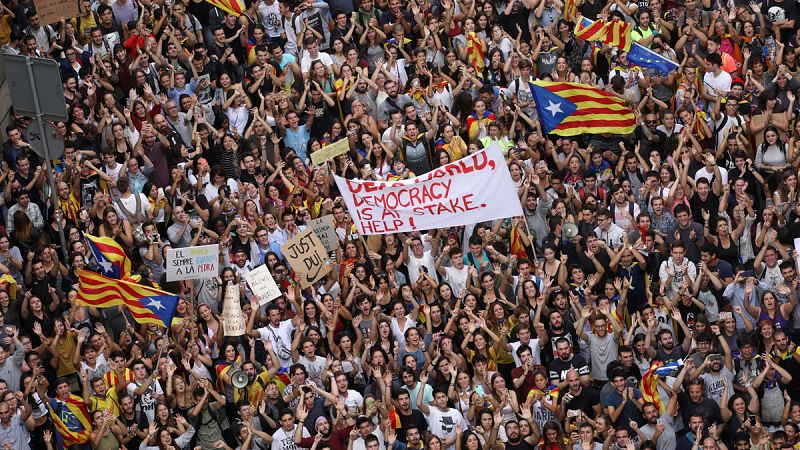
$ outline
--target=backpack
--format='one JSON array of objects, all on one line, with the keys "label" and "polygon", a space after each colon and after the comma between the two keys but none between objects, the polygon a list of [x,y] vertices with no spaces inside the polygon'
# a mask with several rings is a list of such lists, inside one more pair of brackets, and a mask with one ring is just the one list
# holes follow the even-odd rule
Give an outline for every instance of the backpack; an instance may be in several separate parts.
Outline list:
[{"label": "backpack", "polygon": [[[76,19],[76,28],[78,32],[79,33],[80,33],[81,27],[81,21],[82,17],[79,15]],[[99,17],[95,11],[91,11],[94,19],[95,24],[99,24]]]},{"label": "backpack", "polygon": [[131,223],[134,240],[137,245],[140,245],[147,242],[147,238],[143,230],[142,225],[146,220],[146,216],[141,211],[141,201],[140,194],[134,194],[135,200],[135,213],[129,212],[120,199],[116,200],[115,204]]},{"label": "backpack", "polygon": [[[635,219],[634,212],[634,202],[630,201],[628,201],[628,211],[630,216]],[[612,216],[612,220],[615,224],[615,214],[616,204],[612,201],[610,207],[609,205],[609,210]]]}]

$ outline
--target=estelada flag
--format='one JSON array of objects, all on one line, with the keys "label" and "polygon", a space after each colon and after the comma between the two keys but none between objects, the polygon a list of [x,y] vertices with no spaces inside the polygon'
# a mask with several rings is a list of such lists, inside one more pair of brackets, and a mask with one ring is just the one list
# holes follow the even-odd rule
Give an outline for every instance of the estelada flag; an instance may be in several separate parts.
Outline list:
[{"label": "estelada flag", "polygon": [[120,245],[112,237],[98,237],[88,234],[84,234],[88,246],[96,260],[100,271],[104,276],[117,279],[125,279],[130,275],[131,269],[131,263],[127,255]]},{"label": "estelada flag", "polygon": [[578,83],[539,81],[535,81],[531,83],[538,113],[545,133],[563,136],[573,136],[581,134],[602,134],[607,133],[624,135],[632,133],[636,127],[636,123],[633,111],[627,107],[623,99],[599,89]]},{"label": "estelada flag", "polygon": [[242,15],[245,10],[244,3],[242,0],[205,0],[209,3],[219,8],[224,11],[234,15],[238,17]]},{"label": "estelada flag", "polygon": [[63,448],[69,447],[74,444],[85,444],[90,440],[92,429],[88,411],[81,397],[71,394],[64,403],[52,397],[48,403],[48,407],[56,429],[62,440]]},{"label": "estelada flag", "polygon": [[80,269],[77,273],[79,278],[79,284],[77,300],[79,305],[99,308],[126,305],[137,323],[154,323],[169,329],[179,298],[173,294],[150,287],[123,280],[115,280],[93,272]]}]

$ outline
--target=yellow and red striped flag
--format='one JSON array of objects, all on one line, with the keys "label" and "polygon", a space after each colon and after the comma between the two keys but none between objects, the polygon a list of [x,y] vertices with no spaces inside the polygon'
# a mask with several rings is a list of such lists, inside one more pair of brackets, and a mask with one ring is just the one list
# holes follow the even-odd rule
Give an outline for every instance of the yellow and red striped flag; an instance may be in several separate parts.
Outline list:
[{"label": "yellow and red striped flag", "polygon": [[625,51],[629,51],[632,43],[630,24],[624,21],[616,20],[610,22],[606,22],[601,19],[592,23],[585,19],[576,24],[575,31],[575,36],[580,39],[586,41],[600,41],[608,45],[617,47]]},{"label": "yellow and red striped flag", "polygon": [[636,124],[633,111],[629,108],[622,99],[599,89],[578,83],[536,81],[532,83],[537,110],[545,133],[563,136],[572,136],[582,134],[629,134],[634,131]]},{"label": "yellow and red striped flag", "polygon": [[242,0],[205,0],[210,4],[217,7],[222,10],[233,15],[237,16],[241,16],[245,10],[244,3]]},{"label": "yellow and red striped flag", "polygon": [[574,33],[576,38],[586,41],[605,41],[607,33],[607,24],[601,19],[591,23],[587,21],[579,21],[576,25]]},{"label": "yellow and red striped flag", "polygon": [[632,40],[631,37],[631,28],[629,23],[621,20],[616,20],[609,23],[605,43],[612,46],[615,46],[626,52],[630,50]]},{"label": "yellow and red striped flag", "polygon": [[61,440],[61,447],[66,448],[76,444],[85,444],[90,441],[92,429],[89,414],[82,398],[71,393],[65,402],[51,397],[48,405],[55,427]]},{"label": "yellow and red striped flag", "polygon": [[663,413],[665,409],[665,406],[658,391],[658,383],[657,383],[659,376],[656,372],[662,365],[662,363],[658,361],[654,361],[651,365],[650,369],[642,376],[641,386],[642,400],[645,402],[651,402],[657,405],[659,410],[659,414]]},{"label": "yellow and red striped flag", "polygon": [[486,49],[485,48],[485,43],[481,41],[477,34],[474,31],[467,34],[467,52],[469,64],[477,69],[477,70],[482,71],[485,66],[485,61],[484,57]]},{"label": "yellow and red striped flag", "polygon": [[77,300],[80,305],[100,308],[123,305],[127,306],[135,320],[139,323],[154,323],[169,329],[179,298],[173,294],[150,287],[123,280],[111,279],[96,273],[84,270],[78,270],[79,284]]},{"label": "yellow and red striped flag", "polygon": [[577,4],[577,0],[566,0],[564,6],[564,20],[570,21],[575,18],[578,12]]}]

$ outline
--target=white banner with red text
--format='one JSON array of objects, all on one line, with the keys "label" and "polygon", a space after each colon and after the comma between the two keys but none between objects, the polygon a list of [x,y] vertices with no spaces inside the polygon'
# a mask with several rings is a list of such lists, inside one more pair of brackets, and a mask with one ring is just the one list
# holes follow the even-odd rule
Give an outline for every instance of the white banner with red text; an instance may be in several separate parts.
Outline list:
[{"label": "white banner with red text", "polygon": [[436,169],[426,174],[411,179],[394,181],[378,181],[350,180],[335,176],[336,183],[359,232],[364,235],[395,233],[465,225],[523,215],[522,208],[517,195],[517,191],[499,146],[494,144],[488,148]]}]

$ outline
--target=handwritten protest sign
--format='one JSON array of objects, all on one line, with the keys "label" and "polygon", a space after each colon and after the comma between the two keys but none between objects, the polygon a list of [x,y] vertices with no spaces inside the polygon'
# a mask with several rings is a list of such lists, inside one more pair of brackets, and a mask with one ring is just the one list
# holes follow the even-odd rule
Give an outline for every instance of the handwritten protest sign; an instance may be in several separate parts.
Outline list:
[{"label": "handwritten protest sign", "polygon": [[282,294],[270,273],[266,265],[262,265],[250,271],[246,276],[247,283],[253,293],[260,298],[259,304],[263,305],[281,296]]},{"label": "handwritten protest sign", "polygon": [[327,146],[321,148],[321,149],[314,152],[310,155],[313,165],[316,166],[324,162],[332,159],[342,154],[349,152],[350,148],[349,145],[348,138],[343,138],[336,142]]},{"label": "handwritten protest sign", "polygon": [[241,309],[240,300],[240,289],[238,284],[228,284],[225,289],[224,300],[222,315],[224,318],[223,324],[224,328],[224,336],[241,336],[245,334],[246,325],[243,313]]},{"label": "handwritten protest sign", "polygon": [[342,197],[360,233],[366,235],[406,232],[472,224],[485,221],[524,215],[517,195],[517,191],[499,146],[494,144],[488,148],[436,169],[424,175],[412,179],[395,181],[377,181],[349,180],[334,176]]},{"label": "handwritten protest sign", "polygon": [[316,235],[320,240],[327,251],[332,252],[336,250],[339,246],[339,239],[335,229],[334,220],[333,215],[327,215],[307,222],[307,225],[311,227]]},{"label": "handwritten protest sign", "polygon": [[36,10],[39,16],[41,25],[48,25],[59,21],[63,17],[68,20],[78,16],[79,14],[79,0],[36,0]]},{"label": "handwritten protest sign", "polygon": [[794,241],[794,248],[798,253],[798,257],[796,262],[798,265],[799,268],[800,266],[800,238],[795,238]]},{"label": "handwritten protest sign", "polygon": [[219,270],[219,251],[217,243],[212,245],[172,249],[168,249],[167,254],[167,282],[175,281],[217,277]]},{"label": "handwritten protest sign", "polygon": [[324,247],[319,238],[316,236],[311,228],[306,228],[305,230],[281,246],[281,252],[291,265],[297,276],[297,280],[302,288],[306,288],[325,276],[332,268],[332,264]]}]

